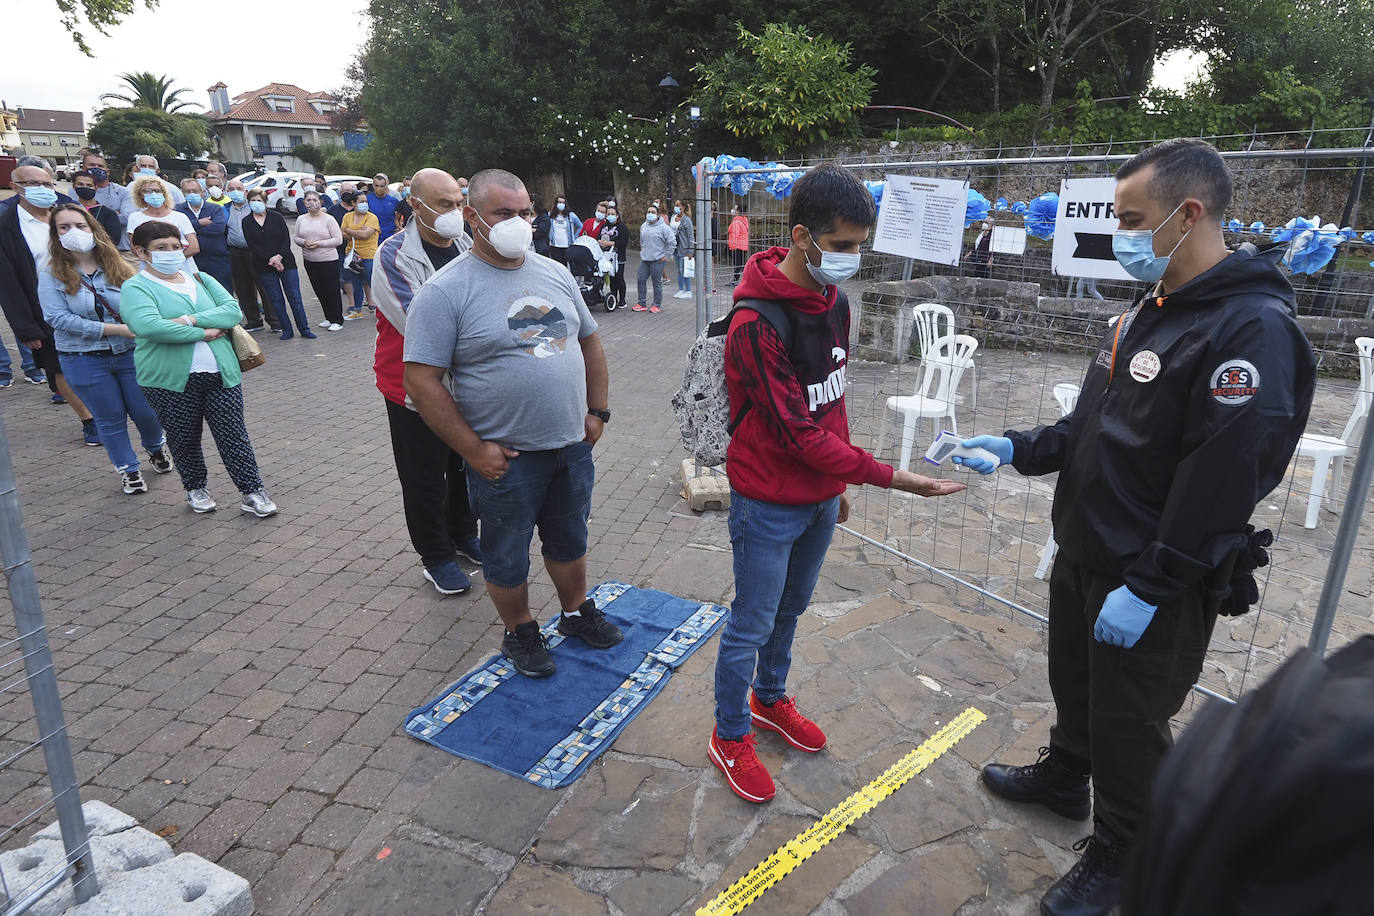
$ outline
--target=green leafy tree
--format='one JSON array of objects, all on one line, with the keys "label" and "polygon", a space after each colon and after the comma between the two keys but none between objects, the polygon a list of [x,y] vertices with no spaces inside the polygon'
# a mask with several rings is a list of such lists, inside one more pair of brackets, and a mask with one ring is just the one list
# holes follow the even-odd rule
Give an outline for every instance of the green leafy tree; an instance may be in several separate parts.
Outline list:
[{"label": "green leafy tree", "polygon": [[101,101],[120,103],[133,107],[174,113],[193,107],[193,103],[181,100],[181,96],[190,90],[184,88],[174,89],[170,78],[144,71],[135,73],[122,73],[118,78],[128,87],[121,92],[110,92],[100,95]]},{"label": "green leafy tree", "polygon": [[318,144],[308,143],[299,144],[290,150],[290,155],[302,161],[317,171],[322,170],[330,157],[344,151],[340,144],[331,142]]},{"label": "green leafy tree", "polygon": [[851,68],[851,46],[811,35],[805,28],[770,22],[757,36],[742,25],[738,25],[738,48],[696,67],[704,108],[723,117],[725,126],[736,136],[752,139],[768,154],[777,155],[838,136],[854,133],[858,115],[870,102],[876,71],[865,64]]},{"label": "green leafy tree", "polygon": [[[56,0],[62,26],[69,34],[82,53],[89,57],[94,56],[85,39],[83,28],[88,26],[103,35],[108,35],[108,30],[134,11],[137,4],[134,0]],[[145,6],[150,10],[156,7],[157,0],[143,0]]]},{"label": "green leafy tree", "polygon": [[103,151],[112,162],[123,163],[132,161],[137,154],[149,154],[161,158],[181,155],[197,157],[210,147],[209,122],[201,116],[166,112],[144,107],[111,107],[100,111],[88,134],[91,144]]}]

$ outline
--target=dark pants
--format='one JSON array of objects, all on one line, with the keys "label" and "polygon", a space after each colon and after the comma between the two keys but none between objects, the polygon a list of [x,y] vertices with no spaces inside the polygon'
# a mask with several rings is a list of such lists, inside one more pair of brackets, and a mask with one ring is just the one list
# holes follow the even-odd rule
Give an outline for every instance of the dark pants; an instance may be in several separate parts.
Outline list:
[{"label": "dark pants", "polygon": [[477,520],[469,505],[464,467],[461,457],[429,429],[418,413],[387,399],[386,405],[394,456],[402,491],[404,513],[412,544],[426,567],[456,561],[456,543],[470,540],[478,535]]},{"label": "dark pants", "polygon": [[733,279],[736,284],[740,281],[743,269],[747,260],[747,251],[735,249],[729,249],[730,261],[733,268]]},{"label": "dark pants", "polygon": [[305,270],[311,286],[322,307],[324,317],[332,323],[341,324],[343,320],[343,310],[341,293],[338,278],[338,260],[316,262],[312,261],[304,261]]},{"label": "dark pants", "polygon": [[549,253],[549,257],[558,262],[565,265],[567,264],[567,257],[568,247],[560,247],[550,246]]},{"label": "dark pants", "polygon": [[[263,323],[265,313],[267,323],[280,326],[280,318],[270,306],[266,293],[259,290],[256,269],[252,256],[247,248],[238,248],[230,246],[229,250],[233,287],[233,291],[244,315],[247,327],[256,327]],[[261,312],[258,305],[260,295],[263,304]]]},{"label": "dark pants", "polygon": [[1161,606],[1135,646],[1127,649],[1098,642],[1092,632],[1106,594],[1123,584],[1122,579],[1097,573],[1066,558],[1061,548],[1055,560],[1050,582],[1048,653],[1050,682],[1058,718],[1050,733],[1050,746],[1071,766],[1092,774],[1095,797],[1094,819],[1122,841],[1131,841],[1148,805],[1150,789],[1161,760],[1173,742],[1169,720],[1179,710],[1200,673],[1216,615],[1205,611],[1201,584]]},{"label": "dark pants", "polygon": [[197,265],[201,271],[207,273],[223,286],[226,291],[232,291],[233,285],[231,259],[226,255],[207,255],[202,252],[196,255],[195,260]]},{"label": "dark pants", "polygon": [[624,259],[619,259],[617,263],[617,270],[610,280],[610,287],[612,292],[616,294],[618,302],[622,308],[626,303],[626,296],[627,294],[625,276],[625,263]]},{"label": "dark pants", "polygon": [[184,391],[150,387],[141,388],[147,401],[156,413],[166,434],[167,442],[184,488],[188,491],[207,487],[208,473],[202,448],[203,426],[208,425],[226,469],[240,493],[247,494],[263,488],[259,468],[246,428],[241,385],[224,388],[220,373],[191,373]]}]

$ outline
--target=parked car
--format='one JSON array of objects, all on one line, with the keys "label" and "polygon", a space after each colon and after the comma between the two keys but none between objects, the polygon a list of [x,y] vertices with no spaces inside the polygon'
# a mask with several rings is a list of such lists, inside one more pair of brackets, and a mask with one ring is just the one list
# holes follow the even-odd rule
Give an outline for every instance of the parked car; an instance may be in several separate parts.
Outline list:
[{"label": "parked car", "polygon": [[264,171],[260,169],[256,169],[252,171],[245,172],[231,178],[230,180],[235,180],[244,182],[246,186],[249,182],[264,176]]},{"label": "parked car", "polygon": [[349,181],[359,184],[371,184],[371,178],[362,176],[350,175],[325,175],[326,187],[337,196],[340,191],[340,185],[344,182]]},{"label": "parked car", "polygon": [[303,178],[313,177],[313,173],[295,172],[270,172],[259,176],[245,183],[246,190],[260,188],[268,191],[267,206],[276,209],[284,215],[296,215],[295,199],[300,192],[300,183]]}]

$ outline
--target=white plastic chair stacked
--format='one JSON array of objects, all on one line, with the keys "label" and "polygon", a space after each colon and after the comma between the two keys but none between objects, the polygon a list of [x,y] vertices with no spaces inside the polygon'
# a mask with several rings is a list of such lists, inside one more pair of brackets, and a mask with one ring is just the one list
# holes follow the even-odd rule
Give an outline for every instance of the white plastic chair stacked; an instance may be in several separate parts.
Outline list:
[{"label": "white plastic chair stacked", "polygon": [[[932,420],[932,441],[937,431],[934,421],[945,418],[950,420],[950,431],[958,434],[955,412],[955,392],[964,371],[972,365],[972,356],[978,346],[977,340],[969,335],[950,334],[935,339],[923,351],[919,385],[914,395],[889,397],[886,401],[887,408],[903,416],[902,444],[899,467],[905,471],[910,465],[917,422],[925,417]],[[889,423],[884,422],[877,451],[882,452]]]},{"label": "white plastic chair stacked", "polygon": [[[1306,433],[1300,439],[1297,451],[1298,458],[1310,458],[1314,461],[1312,483],[1304,523],[1306,529],[1316,528],[1320,506],[1326,502],[1331,511],[1338,512],[1340,507],[1340,492],[1345,458],[1359,440],[1374,397],[1374,338],[1360,337],[1356,341],[1359,356],[1360,382],[1353,411],[1339,437]],[[1326,484],[1334,462],[1334,472],[1331,476],[1329,492]]]},{"label": "white plastic chair stacked", "polygon": [[[1075,408],[1080,392],[1079,386],[1069,383],[1061,383],[1054,386],[1053,393],[1061,411],[1061,417],[1070,415]],[[1042,551],[1040,559],[1034,574],[1035,578],[1044,580],[1051,564],[1057,552],[1057,543],[1051,533]]]},{"label": "white plastic chair stacked", "polygon": [[[912,308],[915,329],[922,357],[930,351],[937,339],[956,334],[953,311],[949,307],[936,303],[921,303]],[[977,403],[977,364],[971,361],[969,367],[972,383],[970,398],[970,406],[976,415]]]}]

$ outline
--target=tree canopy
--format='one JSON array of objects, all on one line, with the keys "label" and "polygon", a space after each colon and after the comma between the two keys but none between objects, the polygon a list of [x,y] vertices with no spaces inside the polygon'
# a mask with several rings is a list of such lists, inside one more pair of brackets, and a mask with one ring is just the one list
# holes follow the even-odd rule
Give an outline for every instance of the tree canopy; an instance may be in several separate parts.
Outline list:
[{"label": "tree canopy", "polygon": [[173,89],[173,80],[166,76],[160,76],[148,71],[133,73],[121,73],[117,78],[128,87],[121,92],[107,92],[100,96],[101,101],[121,103],[129,106],[173,113],[193,107],[194,103],[181,100],[181,96],[190,90],[185,88]]},{"label": "tree canopy", "polygon": [[[56,0],[61,24],[84,55],[94,56],[85,39],[84,28],[89,27],[102,34],[108,34],[108,29],[133,12],[138,0]],[[158,0],[142,0],[148,9],[155,9]]]},{"label": "tree canopy", "polygon": [[161,158],[182,155],[193,157],[201,155],[210,147],[208,122],[200,116],[170,113],[145,107],[116,107],[102,110],[87,134],[91,145],[101,150],[113,162],[128,163],[138,154],[149,154]]}]

